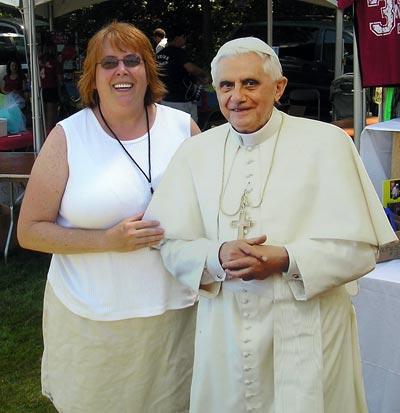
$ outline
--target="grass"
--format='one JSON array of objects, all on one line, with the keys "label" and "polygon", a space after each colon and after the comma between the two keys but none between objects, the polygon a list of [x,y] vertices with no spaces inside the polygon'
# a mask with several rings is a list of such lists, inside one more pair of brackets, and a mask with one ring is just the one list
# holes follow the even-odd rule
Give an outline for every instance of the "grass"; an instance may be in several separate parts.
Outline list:
[{"label": "grass", "polygon": [[37,253],[17,248],[11,252],[6,265],[4,259],[0,256],[0,407],[0,413],[52,413],[57,412],[50,402],[41,395],[40,374],[40,366],[43,347],[41,325],[43,294],[50,258],[48,254]]}]

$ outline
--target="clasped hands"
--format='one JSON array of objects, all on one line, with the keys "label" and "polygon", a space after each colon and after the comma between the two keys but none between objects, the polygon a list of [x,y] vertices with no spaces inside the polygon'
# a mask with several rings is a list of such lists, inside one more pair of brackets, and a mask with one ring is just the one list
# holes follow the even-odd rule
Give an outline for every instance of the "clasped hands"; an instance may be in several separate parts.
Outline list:
[{"label": "clasped hands", "polygon": [[228,279],[240,278],[245,281],[256,280],[263,280],[275,273],[281,273],[287,271],[289,264],[289,259],[287,251],[284,247],[269,245],[263,245],[268,238],[264,235],[255,238],[225,242],[220,248],[219,253],[219,259]]}]

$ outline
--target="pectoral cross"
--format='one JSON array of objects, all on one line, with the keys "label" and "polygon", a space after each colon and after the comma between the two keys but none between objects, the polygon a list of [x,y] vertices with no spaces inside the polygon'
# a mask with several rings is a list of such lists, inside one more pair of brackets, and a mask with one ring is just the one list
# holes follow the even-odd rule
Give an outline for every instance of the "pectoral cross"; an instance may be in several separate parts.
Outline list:
[{"label": "pectoral cross", "polygon": [[238,232],[237,239],[244,239],[247,233],[247,228],[250,228],[254,223],[254,221],[246,215],[246,208],[248,204],[248,198],[247,200],[248,191],[249,190],[245,189],[240,202],[239,219],[231,222],[231,227],[236,228],[238,228]]}]

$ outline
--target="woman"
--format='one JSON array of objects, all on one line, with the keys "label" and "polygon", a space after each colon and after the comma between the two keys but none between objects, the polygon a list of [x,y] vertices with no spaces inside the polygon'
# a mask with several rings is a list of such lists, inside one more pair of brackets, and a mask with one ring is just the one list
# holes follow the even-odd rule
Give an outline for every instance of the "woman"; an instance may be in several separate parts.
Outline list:
[{"label": "woman", "polygon": [[150,42],[141,31],[126,23],[112,23],[101,30],[90,40],[79,88],[85,109],[60,122],[51,132],[39,154],[26,190],[18,225],[18,240],[24,248],[53,253],[44,300],[44,352],[42,364],[42,390],[62,413],[95,412],[153,412],[171,413],[187,411],[191,375],[196,294],[181,285],[164,269],[158,250],[148,248],[156,244],[164,237],[158,221],[141,221],[142,215],[163,172],[177,147],[186,137],[201,132],[188,114],[157,104],[165,90],[157,75],[154,53]]},{"label": "woman", "polygon": [[1,86],[1,93],[6,94],[15,93],[17,101],[22,110],[25,105],[25,98],[24,94],[26,89],[26,77],[22,70],[21,64],[15,59],[14,59],[7,62],[6,69],[6,75],[4,75],[3,80]]},{"label": "woman", "polygon": [[56,49],[54,44],[46,43],[43,48],[41,55],[39,57],[39,62],[40,76],[44,106],[46,126],[46,132],[48,133],[56,124],[59,118],[60,91],[62,82],[62,68],[56,57]]}]

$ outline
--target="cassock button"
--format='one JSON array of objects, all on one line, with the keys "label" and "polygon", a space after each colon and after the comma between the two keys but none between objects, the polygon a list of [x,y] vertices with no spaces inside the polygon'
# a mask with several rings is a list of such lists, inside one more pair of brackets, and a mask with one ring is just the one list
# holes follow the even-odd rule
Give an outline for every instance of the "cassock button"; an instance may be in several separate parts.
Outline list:
[{"label": "cassock button", "polygon": [[246,358],[248,358],[251,354],[252,353],[245,352],[244,354],[243,352],[243,357]]},{"label": "cassock button", "polygon": [[244,371],[248,372],[249,371],[251,370],[251,367],[247,366],[245,368],[244,366]]},{"label": "cassock button", "polygon": [[242,303],[245,304],[246,304],[250,301],[247,299],[243,299]]},{"label": "cassock button", "polygon": [[222,274],[218,274],[217,277],[219,279],[223,279],[223,275]]},{"label": "cassock button", "polygon": [[253,147],[251,146],[247,146],[247,151],[251,152],[253,149]]},{"label": "cassock button", "polygon": [[245,384],[248,385],[252,384],[254,382],[251,380],[245,380]]},{"label": "cassock button", "polygon": [[293,274],[293,278],[298,279],[300,278],[299,274]]},{"label": "cassock button", "polygon": [[243,313],[243,317],[248,318],[250,314],[246,312],[247,313]]}]

